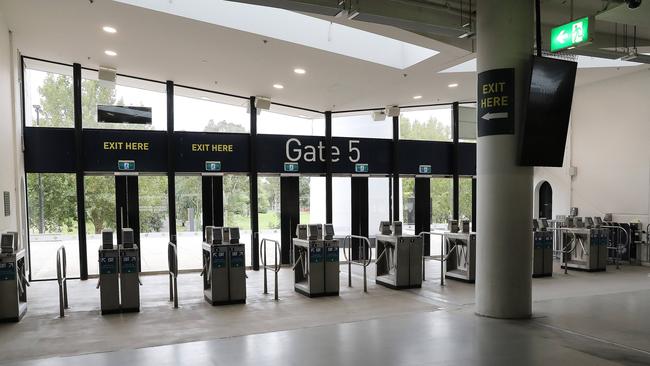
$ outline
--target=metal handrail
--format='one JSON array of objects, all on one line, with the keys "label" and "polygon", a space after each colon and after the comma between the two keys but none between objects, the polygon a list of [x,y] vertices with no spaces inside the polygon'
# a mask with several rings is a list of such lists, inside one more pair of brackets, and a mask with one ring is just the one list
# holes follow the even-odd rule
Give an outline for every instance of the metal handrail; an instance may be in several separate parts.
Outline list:
[{"label": "metal handrail", "polygon": [[[368,237],[356,235],[346,235],[344,239],[344,249],[343,253],[348,263],[348,287],[352,287],[352,279],[351,268],[352,264],[359,265],[363,267],[364,292],[367,292],[367,269],[368,265],[372,262],[372,254],[370,250],[371,245]],[[360,260],[352,260],[352,246],[351,239],[357,239],[362,240],[363,244],[362,247],[364,259]],[[348,255],[346,255],[346,247],[348,250]],[[350,245],[346,246],[349,241]]]},{"label": "metal handrail", "polygon": [[[263,265],[264,287],[264,294],[268,294],[267,283],[267,269],[274,270],[274,279],[275,283],[274,294],[274,298],[277,302],[278,298],[278,273],[281,268],[281,263],[278,262],[278,258],[280,251],[280,245],[279,241],[268,239],[263,238],[260,244],[260,249],[263,250],[263,256],[260,258]],[[275,244],[274,253],[275,260],[273,265],[271,266],[267,264],[267,244],[266,246],[267,241]]]},{"label": "metal handrail", "polygon": [[[572,236],[572,240],[559,251],[561,253],[564,260],[564,264],[565,274],[568,274],[568,255],[574,252],[576,248],[576,244],[575,244],[577,237],[575,233],[567,228],[562,227],[558,228],[547,228],[548,230],[555,231],[564,231],[570,233]],[[566,250],[568,246],[572,246],[570,250]],[[557,253],[558,251],[553,250]]]},{"label": "metal handrail", "polygon": [[[428,237],[437,236],[441,236],[441,245],[440,258],[437,260],[441,263],[440,267],[441,275],[441,285],[444,285],[444,267],[443,263],[446,259],[444,257],[444,244],[446,240],[444,233],[427,231],[425,232],[421,232],[418,236],[422,237],[422,280],[425,281],[425,263],[424,246],[425,248],[424,241],[424,236],[430,236]],[[434,260],[436,259],[431,258]]]},{"label": "metal handrail", "polygon": [[62,319],[65,315],[65,309],[69,308],[68,302],[67,289],[67,269],[66,250],[64,246],[60,246],[57,252],[57,279],[59,290],[59,304],[60,316]]},{"label": "metal handrail", "polygon": [[177,284],[178,270],[178,256],[177,245],[172,242],[168,242],[168,257],[169,279],[170,301],[173,301],[174,308],[178,308],[178,288]]},{"label": "metal handrail", "polygon": [[[624,228],[620,226],[608,225],[602,225],[601,228],[616,229],[622,231],[625,235],[625,242],[624,247],[627,247],[628,251],[628,255],[630,259],[631,264],[631,247],[630,238],[627,232]],[[615,248],[614,246],[610,247],[608,244],[608,249],[616,249],[616,268],[620,270],[621,248],[621,243],[617,242]]]}]

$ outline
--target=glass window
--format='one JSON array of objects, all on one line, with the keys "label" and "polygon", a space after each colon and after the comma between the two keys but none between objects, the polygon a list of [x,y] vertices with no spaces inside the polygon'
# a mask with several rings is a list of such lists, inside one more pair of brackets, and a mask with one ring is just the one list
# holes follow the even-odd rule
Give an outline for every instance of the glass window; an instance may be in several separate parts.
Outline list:
[{"label": "glass window", "polygon": [[477,126],[476,117],[477,119],[476,103],[468,103],[459,105],[459,142],[476,142],[477,134]]},{"label": "glass window", "polygon": [[168,269],[167,254],[167,246],[169,242],[168,195],[167,176],[138,176],[140,235],[141,265],[141,272],[165,271]]},{"label": "glass window", "polygon": [[[432,178],[430,182],[431,206],[431,231],[442,230],[446,230],[448,221],[452,216],[452,208],[453,180],[450,178],[439,178]],[[431,255],[440,255],[440,250],[441,238],[438,234],[431,237],[431,242],[430,251]]]},{"label": "glass window", "polygon": [[300,209],[300,224],[326,224],[326,207],[325,196],[326,192],[325,181],[326,181],[325,177],[313,177],[303,176],[299,178],[299,187],[300,193],[299,197]]},{"label": "glass window", "polygon": [[[281,213],[280,208],[281,197],[280,190],[280,176],[258,176],[258,220],[260,244],[263,239],[269,239],[281,242],[281,224],[280,217]],[[273,261],[274,243],[267,243],[267,263],[272,265]],[[260,256],[264,255],[260,252]]]},{"label": "glass window", "polygon": [[251,241],[252,236],[250,214],[250,194],[249,177],[241,175],[225,175],[223,179],[224,226],[229,227],[238,227],[240,230],[240,243],[245,244],[246,262],[247,267],[251,265],[252,252]]},{"label": "glass window", "polygon": [[[98,250],[101,244],[101,234],[102,230],[107,229],[116,230],[116,211],[115,180],[115,176],[86,176],[84,179],[85,193],[84,191],[85,205],[86,235],[87,245],[87,253],[88,273],[92,275],[98,274]],[[113,242],[116,243],[117,239],[114,233]]]},{"label": "glass window", "polygon": [[369,236],[375,236],[379,231],[379,223],[382,221],[391,221],[390,212],[390,201],[391,191],[390,178],[386,177],[370,177],[368,180],[368,230]]},{"label": "glass window", "polygon": [[332,135],[342,137],[381,138],[392,139],[392,118],[387,118],[383,121],[375,121],[372,119],[371,112],[362,112],[364,113],[344,114],[334,114],[332,120]]},{"label": "glass window", "polygon": [[472,177],[461,177],[459,180],[459,217],[461,220],[464,219],[470,220],[470,224],[471,222],[473,213],[472,208]]},{"label": "glass window", "polygon": [[25,87],[25,125],[33,127],[59,127],[74,128],[74,111],[73,90],[72,67],[40,61],[25,59],[24,83]]},{"label": "glass window", "polygon": [[249,100],[225,96],[219,94],[206,92],[182,87],[175,87],[174,104],[174,129],[178,131],[215,132],[250,133],[250,115],[248,111]]},{"label": "glass window", "polygon": [[258,134],[296,135],[321,136],[325,136],[325,122],[323,114],[310,112],[302,110],[272,105],[270,111],[262,110],[257,120]]},{"label": "glass window", "polygon": [[430,107],[419,109],[407,109],[401,111],[400,118],[400,139],[411,140],[446,141],[452,141],[452,110],[451,106],[446,106],[442,107]]},{"label": "glass window", "polygon": [[336,237],[343,237],[351,234],[351,177],[333,177],[332,180],[333,224]]},{"label": "glass window", "polygon": [[75,174],[53,174],[27,173],[27,193],[29,208],[29,231],[32,279],[53,279],[57,277],[56,266],[56,255],[58,248],[62,246],[66,247],[67,263],[67,273],[69,277],[79,277],[80,273],[77,215],[76,182]]},{"label": "glass window", "polygon": [[175,180],[176,194],[176,216],[178,264],[179,269],[185,270],[190,269],[202,269],[202,264],[201,251],[203,235],[202,218],[202,176],[177,176]]},{"label": "glass window", "polygon": [[399,199],[400,205],[400,219],[403,224],[403,231],[408,234],[414,235],[415,231],[415,191],[414,193],[415,178],[400,178],[400,195]]},{"label": "glass window", "polygon": [[[145,130],[166,130],[167,125],[166,84],[147,81],[121,76],[117,76],[116,83],[112,85],[98,80],[96,71],[82,70],[82,105],[83,127],[88,128]],[[152,108],[152,125],[138,124],[112,123],[97,123],[97,105],[135,106]]]}]

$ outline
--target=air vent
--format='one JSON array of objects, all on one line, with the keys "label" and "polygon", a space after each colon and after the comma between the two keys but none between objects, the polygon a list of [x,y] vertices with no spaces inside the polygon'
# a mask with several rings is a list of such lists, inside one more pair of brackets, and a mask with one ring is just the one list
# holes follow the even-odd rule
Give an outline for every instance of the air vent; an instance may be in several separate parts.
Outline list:
[{"label": "air vent", "polygon": [[3,194],[4,200],[4,216],[10,216],[10,193],[7,191],[6,190]]}]

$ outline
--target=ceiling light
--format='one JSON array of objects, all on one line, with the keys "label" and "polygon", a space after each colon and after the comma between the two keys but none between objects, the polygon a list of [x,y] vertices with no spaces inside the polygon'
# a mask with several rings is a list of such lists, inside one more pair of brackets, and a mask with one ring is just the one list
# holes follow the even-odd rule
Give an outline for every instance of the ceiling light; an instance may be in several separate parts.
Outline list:
[{"label": "ceiling light", "polygon": [[475,36],[475,32],[471,31],[467,31],[462,34],[458,36],[459,39],[472,38]]},{"label": "ceiling light", "polygon": [[294,73],[302,75],[306,74],[306,70],[302,68],[295,68],[294,71]]},{"label": "ceiling light", "polygon": [[413,97],[414,100],[418,100],[423,98],[422,97],[421,95],[417,95]]},{"label": "ceiling light", "polygon": [[203,96],[199,98],[203,100],[211,101],[212,100],[208,97]]},{"label": "ceiling light", "polygon": [[299,118],[303,118],[307,119],[308,117],[305,115],[299,114],[301,115],[298,115]]},{"label": "ceiling light", "polygon": [[276,89],[284,89],[284,86],[281,84],[275,84],[272,86]]},{"label": "ceiling light", "polygon": [[452,83],[447,86],[450,88],[455,88],[459,85],[456,83]]},{"label": "ceiling light", "polygon": [[105,50],[104,53],[109,56],[117,56],[117,53],[115,51],[109,50]]},{"label": "ceiling light", "polygon": [[104,32],[113,34],[117,32],[116,28],[109,26],[103,26],[103,28],[102,28]]}]

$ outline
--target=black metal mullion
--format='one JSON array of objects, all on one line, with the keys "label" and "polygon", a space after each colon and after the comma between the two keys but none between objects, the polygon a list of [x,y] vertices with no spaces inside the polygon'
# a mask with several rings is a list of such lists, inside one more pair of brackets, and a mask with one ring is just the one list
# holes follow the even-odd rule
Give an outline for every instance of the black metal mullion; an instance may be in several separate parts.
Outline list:
[{"label": "black metal mullion", "polygon": [[332,142],[332,115],[331,111],[325,112],[325,153],[326,175],[326,223],[333,223],[333,196],[332,187],[333,181],[332,177],[333,169],[333,165],[331,156]]},{"label": "black metal mullion", "polygon": [[256,160],[257,112],[255,105],[255,97],[250,97],[249,101],[250,119],[249,166],[250,173],[249,177],[250,197],[250,216],[252,236],[251,239],[251,247],[252,253],[251,257],[253,270],[259,270],[259,252],[260,248],[259,237],[258,199],[258,176]]},{"label": "black metal mullion", "polygon": [[82,69],[80,64],[76,63],[73,66],[73,90],[74,112],[75,145],[76,155],[76,185],[78,230],[80,273],[80,277],[83,281],[88,279],[87,247],[86,236],[85,209],[85,194],[84,169],[83,136],[82,95]]},{"label": "black metal mullion", "polygon": [[399,208],[400,204],[399,199],[399,165],[399,116],[395,116],[392,121],[393,123],[393,139],[392,162],[392,217],[393,221],[400,221],[400,215]]},{"label": "black metal mullion", "polygon": [[168,169],[167,173],[168,183],[168,199],[169,221],[169,238],[170,242],[177,243],[176,216],[175,168],[175,158],[174,133],[174,85],[173,81],[166,81],[167,111],[167,145],[168,154],[167,165]]},{"label": "black metal mullion", "polygon": [[453,215],[453,219],[458,220],[459,218],[459,102],[454,102],[452,106],[452,122],[453,124],[452,128],[453,140],[452,163],[453,194],[452,197],[453,206],[452,211]]}]

